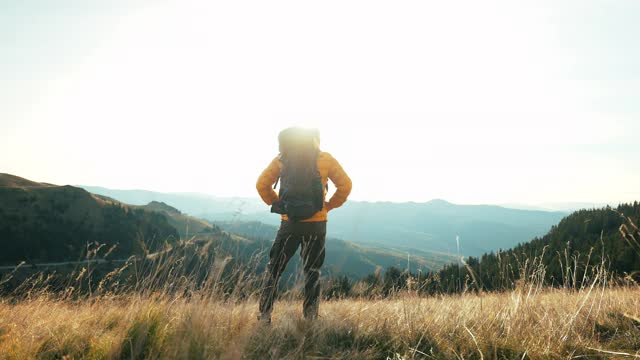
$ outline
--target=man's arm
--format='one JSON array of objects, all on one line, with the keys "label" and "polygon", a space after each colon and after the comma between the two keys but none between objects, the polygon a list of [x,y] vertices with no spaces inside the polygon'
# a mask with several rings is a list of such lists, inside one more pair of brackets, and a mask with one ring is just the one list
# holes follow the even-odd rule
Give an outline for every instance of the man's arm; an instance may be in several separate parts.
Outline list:
[{"label": "man's arm", "polygon": [[280,174],[280,163],[279,157],[275,157],[269,165],[261,174],[258,179],[256,184],[256,188],[259,194],[262,199],[267,205],[271,205],[278,200],[278,196],[272,187],[277,180]]},{"label": "man's arm", "polygon": [[331,162],[328,175],[329,179],[333,182],[337,189],[331,198],[326,205],[328,210],[340,207],[346,200],[351,191],[352,187],[352,181],[335,158],[331,157]]}]

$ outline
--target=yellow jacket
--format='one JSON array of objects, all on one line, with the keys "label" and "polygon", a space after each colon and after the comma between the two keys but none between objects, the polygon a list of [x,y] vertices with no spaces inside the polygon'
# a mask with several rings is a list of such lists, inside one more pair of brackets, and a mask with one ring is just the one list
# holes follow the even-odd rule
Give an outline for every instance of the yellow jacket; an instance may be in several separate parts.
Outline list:
[{"label": "yellow jacket", "polygon": [[[352,189],[352,184],[351,180],[336,159],[326,152],[320,152],[318,157],[317,164],[326,196],[326,189],[327,179],[330,179],[337,188],[334,194],[328,202],[325,202],[323,209],[319,211],[310,218],[302,221],[305,222],[316,222],[327,221],[327,214],[329,210],[340,207],[346,200]],[[277,156],[261,174],[257,180],[256,187],[261,198],[267,205],[271,205],[278,200],[278,194],[274,191],[273,186],[280,175],[281,165],[279,156]],[[287,222],[287,216],[282,214],[282,220]]]}]

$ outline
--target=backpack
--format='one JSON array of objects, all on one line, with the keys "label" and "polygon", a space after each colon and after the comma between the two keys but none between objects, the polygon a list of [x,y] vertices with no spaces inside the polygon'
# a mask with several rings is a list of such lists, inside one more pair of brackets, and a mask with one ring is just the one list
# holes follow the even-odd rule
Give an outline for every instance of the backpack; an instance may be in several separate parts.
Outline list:
[{"label": "backpack", "polygon": [[282,152],[280,156],[281,164],[280,178],[275,181],[274,190],[280,180],[279,200],[272,205],[271,212],[281,214],[286,214],[291,222],[296,222],[307,219],[311,217],[323,208],[324,204],[324,189],[319,171],[317,165],[318,150],[306,151],[308,149],[297,149],[301,151],[294,151]]}]

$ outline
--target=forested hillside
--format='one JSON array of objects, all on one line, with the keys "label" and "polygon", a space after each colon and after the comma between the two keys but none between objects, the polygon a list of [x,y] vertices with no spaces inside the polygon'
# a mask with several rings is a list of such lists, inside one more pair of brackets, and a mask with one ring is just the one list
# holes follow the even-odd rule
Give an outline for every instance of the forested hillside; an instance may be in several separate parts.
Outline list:
[{"label": "forested hillside", "polygon": [[[640,203],[635,203],[621,205],[614,209],[608,207],[600,209],[580,210],[563,219],[558,225],[553,227],[547,235],[519,245],[512,249],[483,255],[480,259],[469,258],[467,263],[477,275],[480,283],[485,289],[500,289],[509,286],[520,278],[520,269],[526,266],[531,267],[537,258],[537,264],[544,267],[544,278],[548,284],[556,286],[580,286],[586,268],[605,262],[609,271],[622,277],[640,271],[640,248],[630,236],[621,236],[620,227],[638,223],[640,219]],[[442,269],[441,277],[444,281],[456,277],[457,265]],[[631,234],[638,240],[637,234]]]},{"label": "forested hillside", "polygon": [[131,206],[133,207],[142,209],[153,212],[159,213],[165,216],[170,225],[177,230],[181,238],[189,238],[190,236],[204,232],[211,232],[212,224],[209,223],[201,219],[184,214],[177,209],[162,202],[153,201],[148,204],[143,206]]},{"label": "forested hillside", "polygon": [[[636,202],[632,204],[622,204],[616,208],[586,209],[577,211],[563,219],[544,236],[518,245],[514,248],[487,253],[479,257],[470,257],[447,266],[437,272],[415,276],[418,288],[427,293],[444,292],[456,292],[470,290],[506,290],[514,288],[519,281],[534,281],[539,284],[576,288],[589,283],[597,277],[609,276],[613,280],[634,283],[640,280],[640,232],[636,226],[640,220],[640,203]],[[399,287],[405,287],[409,274],[392,269],[385,274],[392,279],[386,281],[395,284]],[[368,280],[371,284],[381,281],[374,276],[370,276]]]},{"label": "forested hillside", "polygon": [[490,205],[467,205],[455,204],[442,200],[433,200],[425,203],[357,202],[347,202],[342,208],[338,209],[330,220],[334,236],[352,241],[365,242],[374,242],[397,246],[401,245],[425,251],[453,253],[459,253],[466,256],[478,256],[484,253],[501,248],[510,248],[521,242],[528,241],[536,236],[541,236],[567,214],[558,212],[519,210]]},{"label": "forested hillside", "polygon": [[169,224],[165,216],[156,212],[129,207],[117,201],[92,194],[80,188],[38,183],[7,174],[0,174],[0,265],[14,265],[22,261],[33,263],[78,260],[86,255],[88,242],[102,244],[111,251],[109,257],[114,258],[126,258],[132,255],[140,255],[160,249],[165,243],[176,241],[179,237],[176,229]]},{"label": "forested hillside", "polygon": [[[134,255],[151,269],[159,255],[183,258],[180,264],[189,264],[189,271],[195,276],[211,271],[207,267],[217,261],[216,266],[224,263],[234,269],[244,266],[259,273],[268,260],[268,251],[278,228],[264,224],[241,222],[225,223],[225,231],[207,221],[190,216],[165,203],[153,201],[146,205],[130,205],[71,186],[58,186],[34,182],[4,173],[0,179],[0,245],[3,250],[0,256],[0,265],[6,265],[6,270],[23,261],[44,270],[51,262],[69,262],[67,269],[61,264],[54,264],[57,273],[67,273],[75,270],[77,260],[86,260],[91,247],[94,258],[102,260],[124,260]],[[409,249],[375,248],[336,239],[329,239],[326,246],[327,256],[323,271],[325,275],[345,276],[355,280],[384,267],[406,267]],[[449,255],[411,250],[410,262],[414,269],[429,271],[438,269],[454,259]],[[285,276],[298,277],[299,256],[294,256]],[[101,263],[102,270],[94,275],[105,273],[123,264],[117,261]],[[32,271],[21,270],[23,276]]]},{"label": "forested hillside", "polygon": [[[328,236],[362,244],[371,247],[402,247],[431,253],[435,256],[440,253],[459,254],[467,256],[479,256],[486,252],[509,248],[538,236],[544,235],[552,225],[556,225],[568,213],[560,212],[515,209],[490,205],[459,205],[440,200],[419,203],[413,202],[394,203],[390,202],[366,202],[349,200],[341,207],[332,211],[329,216]],[[129,204],[143,205],[153,201],[163,202],[188,214],[213,222],[249,222],[256,221],[274,226],[279,225],[280,217],[269,212],[269,207],[258,198],[229,198],[190,193],[164,193],[139,190],[115,190],[98,187],[83,186],[90,192],[111,197]]]},{"label": "forested hillside", "polygon": [[[394,267],[400,267],[404,269],[409,265],[415,270],[428,271],[435,271],[456,258],[447,254],[436,254],[429,252],[423,252],[413,249],[408,249],[388,247],[373,247],[328,237],[326,241],[326,256],[323,272],[327,275],[331,276],[335,275],[346,276],[354,280],[361,278],[374,271]],[[220,222],[216,224],[223,229],[235,234],[239,234],[247,238],[265,242],[269,249],[277,231],[277,227],[259,222],[237,222]],[[299,256],[295,256],[293,260],[294,265],[299,262]]]}]

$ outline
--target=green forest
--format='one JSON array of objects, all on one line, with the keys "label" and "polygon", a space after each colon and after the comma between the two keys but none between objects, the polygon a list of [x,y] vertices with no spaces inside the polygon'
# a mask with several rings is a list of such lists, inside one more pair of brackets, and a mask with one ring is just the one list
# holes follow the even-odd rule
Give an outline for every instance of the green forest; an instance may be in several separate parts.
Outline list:
[{"label": "green forest", "polygon": [[[63,282],[76,276],[83,288],[93,291],[110,283],[120,291],[144,287],[148,289],[177,285],[176,278],[189,279],[191,287],[199,288],[213,283],[224,284],[225,292],[250,294],[259,284],[260,276],[268,259],[267,254],[277,228],[256,222],[230,222],[213,225],[181,213],[168,205],[154,202],[144,207],[131,206],[74,187],[32,183],[20,178],[21,186],[0,186],[0,247],[0,265],[5,268],[0,280],[4,292],[18,290],[23,281],[36,273]],[[543,236],[507,249],[502,249],[475,257],[453,257],[437,258],[438,254],[414,254],[414,266],[422,271],[412,273],[405,268],[406,253],[363,246],[336,239],[327,239],[327,258],[323,268],[326,298],[353,296],[384,297],[396,292],[407,290],[428,294],[510,290],[523,281],[552,287],[583,288],[598,277],[622,283],[635,283],[640,277],[640,232],[636,226],[640,221],[640,202],[616,207],[579,210],[564,218]],[[294,287],[301,279],[299,258],[295,255],[280,284],[284,288]],[[86,273],[87,260],[97,260]],[[31,269],[12,268],[22,262]],[[62,262],[49,267],[51,262]]]},{"label": "green forest", "polygon": [[61,187],[45,187],[23,188],[0,187],[0,248],[0,265],[15,265],[19,262],[23,261],[29,264],[68,261],[83,259],[87,254],[87,243],[98,243],[111,250],[109,255],[110,259],[125,259],[133,255],[140,255],[160,249],[167,243],[175,241],[179,238],[178,232],[168,222],[166,217],[162,214],[137,208],[133,208],[107,198],[100,198],[81,189],[69,186]]},{"label": "green forest", "polygon": [[343,276],[329,280],[327,296],[386,296],[395,291],[412,290],[422,294],[453,293],[471,291],[500,291],[514,289],[519,282],[528,282],[551,287],[580,288],[588,285],[598,277],[606,276],[611,281],[623,284],[637,284],[640,279],[640,231],[637,226],[640,219],[640,202],[620,205],[616,208],[587,209],[577,211],[563,219],[544,236],[510,249],[487,253],[478,258],[472,257],[447,265],[439,271],[422,273],[410,273],[394,267],[388,268],[383,272],[371,274],[360,281],[353,281]]}]

